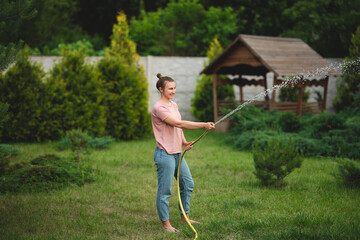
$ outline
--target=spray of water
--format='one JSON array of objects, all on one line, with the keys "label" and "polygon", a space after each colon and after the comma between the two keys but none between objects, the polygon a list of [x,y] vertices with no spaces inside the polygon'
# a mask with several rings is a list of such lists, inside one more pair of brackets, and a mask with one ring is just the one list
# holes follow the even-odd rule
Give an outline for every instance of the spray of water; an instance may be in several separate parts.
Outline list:
[{"label": "spray of water", "polygon": [[[330,64],[330,65],[323,67],[316,68],[315,70],[302,73],[296,76],[290,77],[286,77],[283,82],[279,85],[274,85],[273,87],[266,90],[265,91],[258,94],[253,98],[249,100],[246,101],[230,112],[217,121],[215,124],[216,125],[220,123],[228,118],[233,114],[236,112],[240,111],[242,108],[260,98],[264,98],[266,96],[270,94],[274,91],[280,89],[284,87],[289,87],[289,86],[293,87],[298,84],[303,84],[306,80],[307,79],[317,76],[322,76],[329,75],[328,73],[332,70],[337,69],[335,70],[339,71],[344,68],[343,67],[344,64]],[[360,59],[359,57],[356,61],[359,66]]]}]

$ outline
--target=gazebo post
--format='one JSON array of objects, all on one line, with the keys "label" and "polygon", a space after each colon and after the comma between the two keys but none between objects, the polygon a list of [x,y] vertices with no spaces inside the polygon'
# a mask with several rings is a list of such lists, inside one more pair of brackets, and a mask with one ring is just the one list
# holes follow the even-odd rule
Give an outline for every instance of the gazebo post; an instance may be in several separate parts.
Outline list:
[{"label": "gazebo post", "polygon": [[213,85],[213,100],[214,116],[214,122],[216,122],[218,117],[218,111],[217,94],[217,77],[215,71],[212,75]]},{"label": "gazebo post", "polygon": [[[263,75],[264,79],[264,84],[265,92],[268,88],[267,85],[267,81],[266,74]],[[267,95],[265,95],[265,99],[268,103],[269,99],[269,96]]]},{"label": "gazebo post", "polygon": [[300,86],[299,91],[298,102],[298,106],[297,115],[300,115],[301,117],[302,113],[302,109],[303,101],[302,103],[303,95],[303,88],[304,87]]},{"label": "gazebo post", "polygon": [[241,105],[244,101],[243,94],[243,87],[240,83],[239,87],[240,91],[240,103]]},{"label": "gazebo post", "polygon": [[[266,110],[266,106],[269,110],[269,97],[267,93],[265,96],[265,103],[264,107]],[[263,75],[264,79],[264,86],[265,92],[268,88],[267,85],[267,81],[266,74]]]},{"label": "gazebo post", "polygon": [[324,95],[323,100],[322,107],[321,111],[324,111],[326,108],[327,96],[327,92],[328,84],[329,76],[326,76],[325,80],[326,79],[325,83],[323,87],[324,87],[324,92],[323,97]]},{"label": "gazebo post", "polygon": [[[270,102],[269,110],[271,111],[275,110],[275,106],[276,90],[274,89],[273,88],[272,95]],[[276,76],[274,73],[273,80],[273,85],[274,87],[276,83],[275,78],[276,80]]]}]

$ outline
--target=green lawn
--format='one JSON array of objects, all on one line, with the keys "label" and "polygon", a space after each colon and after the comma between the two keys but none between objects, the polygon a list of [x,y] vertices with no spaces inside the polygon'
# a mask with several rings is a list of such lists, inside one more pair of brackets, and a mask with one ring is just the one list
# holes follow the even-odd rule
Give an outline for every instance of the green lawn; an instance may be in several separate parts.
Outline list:
[{"label": "green lawn", "polygon": [[[262,187],[254,175],[252,154],[248,152],[238,152],[223,143],[225,135],[209,133],[186,154],[186,159],[191,170],[195,183],[190,214],[192,218],[203,223],[195,226],[200,239],[358,239],[360,235],[360,191],[343,187],[332,175],[337,169],[336,163],[330,158],[307,158],[300,169],[297,169],[285,179],[287,186],[281,190]],[[157,185],[156,170],[153,160],[153,152],[155,145],[153,137],[145,140],[113,143],[109,150],[94,151],[83,159],[100,171],[95,182],[82,187],[72,186],[60,191],[54,191],[47,193],[0,195],[0,239],[192,239],[194,235],[191,229],[186,225],[181,225],[177,205],[176,181],[173,182],[173,194],[170,200],[170,215],[173,226],[181,230],[176,234],[163,232],[157,214],[155,202]],[[72,153],[68,151],[58,152],[54,147],[54,142],[45,144],[13,144],[22,152],[14,161],[29,161],[41,154],[54,153],[65,156]],[[197,130],[184,132],[188,140],[195,140],[203,131]]]}]

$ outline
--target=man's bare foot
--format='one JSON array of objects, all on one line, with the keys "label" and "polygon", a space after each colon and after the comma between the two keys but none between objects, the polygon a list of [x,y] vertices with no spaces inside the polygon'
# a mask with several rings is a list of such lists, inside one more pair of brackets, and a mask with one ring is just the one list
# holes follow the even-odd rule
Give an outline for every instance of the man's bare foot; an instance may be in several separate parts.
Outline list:
[{"label": "man's bare foot", "polygon": [[[200,222],[193,220],[190,219],[188,214],[186,214],[187,218],[188,218],[190,223],[193,224],[202,224]],[[182,224],[186,223],[186,219],[185,219],[184,215],[181,215],[181,222]]]}]

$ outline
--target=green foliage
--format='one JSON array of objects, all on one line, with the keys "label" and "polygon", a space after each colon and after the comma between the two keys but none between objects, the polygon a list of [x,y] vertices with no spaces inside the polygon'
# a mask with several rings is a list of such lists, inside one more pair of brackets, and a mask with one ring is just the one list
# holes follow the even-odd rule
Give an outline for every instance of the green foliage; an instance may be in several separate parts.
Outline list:
[{"label": "green foliage", "polygon": [[338,172],[334,174],[336,175],[334,176],[341,180],[342,180],[344,184],[351,187],[355,187],[360,188],[360,167],[359,162],[347,159],[342,159],[337,161],[338,163]]},{"label": "green foliage", "polygon": [[[287,8],[283,10],[282,14],[286,21],[283,25],[284,29],[280,36],[295,37],[300,38],[311,46],[321,55],[327,57],[345,57],[351,44],[350,39],[351,34],[359,24],[359,11],[354,9],[360,9],[360,5],[359,1],[355,0],[344,1],[340,0],[321,0],[317,1],[307,0],[303,0],[299,1],[296,1]],[[338,33],[342,31],[342,35]]]},{"label": "green foliage", "polygon": [[[173,49],[176,55],[189,55],[204,56],[208,45],[212,38],[217,36],[224,46],[229,44],[239,33],[267,36],[298,37],[302,39],[323,56],[328,57],[345,57],[351,44],[350,39],[351,35],[359,24],[359,0],[344,1],[340,0],[320,0],[315,2],[311,0],[290,1],[286,0],[273,0],[263,1],[241,0],[215,1],[201,0],[195,1],[187,0],[165,1],[161,0],[147,1],[128,1],[124,0],[112,1],[103,1],[100,7],[95,0],[82,1],[61,0],[39,0],[32,1],[39,14],[30,22],[25,22],[21,24],[7,22],[7,31],[0,31],[0,41],[21,37],[33,48],[38,48],[43,54],[63,43],[70,43],[85,39],[89,40],[97,50],[103,49],[108,41],[117,11],[121,10],[133,18],[131,22],[131,37],[136,43],[141,55],[169,55]],[[9,2],[31,2],[26,0],[2,1],[2,4]],[[5,42],[18,42],[17,39]],[[4,9],[1,5],[0,9]]]},{"label": "green foliage", "polygon": [[355,33],[352,34],[351,40],[351,44],[349,48],[349,56],[351,59],[355,59],[360,58],[360,26],[358,26],[355,32]]},{"label": "green foliage", "polygon": [[117,24],[113,24],[113,33],[111,37],[111,45],[107,52],[106,51],[107,56],[115,56],[122,59],[127,65],[131,66],[137,64],[139,60],[140,56],[136,52],[136,45],[133,41],[129,39],[129,29],[125,14],[121,12],[117,14]]},{"label": "green foliage", "polygon": [[0,144],[0,176],[4,174],[9,168],[10,158],[13,156],[17,155],[19,152],[19,150],[15,148],[10,145],[4,144]]},{"label": "green foliage", "polygon": [[37,48],[31,50],[31,54],[34,55],[49,55],[53,56],[60,55],[67,51],[74,52],[82,51],[86,56],[102,56],[105,54],[105,50],[96,51],[94,48],[93,44],[88,40],[82,39],[84,40],[79,40],[75,42],[71,43],[61,43],[55,48],[50,50],[50,49],[46,47],[41,51]]},{"label": "green foliage", "polygon": [[[50,51],[46,49],[53,49],[63,43],[72,43],[84,39],[91,39],[91,37],[82,30],[82,28],[74,23],[74,19],[78,10],[78,1],[64,0],[60,1],[54,0],[38,0],[34,2],[34,6],[38,11],[38,15],[29,22],[25,22],[19,26],[20,36],[28,43],[31,48],[37,48],[44,52]],[[32,27],[36,25],[36,28]]]},{"label": "green foliage", "polygon": [[90,139],[88,143],[89,148],[98,149],[107,149],[109,148],[111,143],[114,142],[114,139],[106,136],[107,137],[94,138]]},{"label": "green foliage", "polygon": [[68,139],[70,144],[70,148],[74,151],[80,150],[84,148],[88,143],[90,139],[90,136],[86,133],[88,132],[83,132],[83,131],[79,129],[75,129],[66,132],[66,136]]},{"label": "green foliage", "polygon": [[337,114],[331,114],[324,112],[318,115],[309,115],[300,118],[289,113],[273,112],[264,111],[253,106],[246,106],[239,113],[235,113],[232,117],[235,123],[231,129],[231,133],[225,141],[240,150],[251,150],[251,147],[256,141],[260,147],[265,147],[268,141],[274,138],[280,141],[286,142],[289,137],[293,139],[294,145],[300,149],[306,157],[317,156],[346,157],[353,159],[360,159],[360,154],[358,150],[360,147],[360,119],[359,115],[353,115],[345,112]]},{"label": "green foliage", "polygon": [[345,109],[350,109],[354,111],[359,111],[360,109],[360,78],[359,71],[360,73],[360,60],[346,60],[343,66],[343,76],[337,79],[336,84],[337,93],[332,103],[334,108],[337,112],[341,111]]},{"label": "green foliage", "polygon": [[[325,156],[330,156],[331,154],[328,149],[333,149],[335,148],[324,142],[322,140],[309,138],[300,134],[292,134],[282,133],[277,131],[271,130],[248,130],[250,131],[245,131],[241,134],[231,136],[227,138],[226,143],[231,144],[237,149],[240,150],[247,151],[251,150],[253,144],[256,142],[258,143],[259,147],[264,148],[268,145],[266,144],[273,139],[276,139],[277,141],[281,141],[287,144],[290,137],[293,139],[295,147],[299,148],[303,153],[304,157]],[[331,156],[338,156],[337,152]]]},{"label": "green foliage", "polygon": [[[7,68],[16,58],[17,53],[23,46],[23,41],[18,39],[8,33],[12,31],[16,32],[18,24],[25,19],[29,19],[33,17],[37,14],[37,10],[33,9],[33,5],[34,1],[30,0],[25,0],[7,1],[5,0],[0,2],[0,59],[0,73],[7,69]],[[18,43],[14,43],[15,40]]]},{"label": "green foliage", "polygon": [[[197,84],[194,92],[194,96],[191,100],[191,108],[190,113],[201,121],[213,121],[214,112],[213,109],[213,83],[212,76],[207,75],[203,75],[197,79]],[[223,99],[232,100],[234,97],[234,93],[233,86],[229,85],[221,85],[217,87],[217,98],[220,100],[225,100]],[[208,52],[207,51],[208,62],[210,62],[223,51],[220,42],[215,37],[210,45]]]},{"label": "green foliage", "polygon": [[215,37],[224,45],[222,46],[228,46],[232,42],[234,37],[239,33],[245,30],[244,25],[246,21],[241,17],[244,7],[238,8],[236,11],[230,6],[222,8],[210,7],[205,11],[205,15],[199,22],[195,22],[191,33],[190,34],[189,39],[186,43],[189,48],[192,44],[197,46],[192,46],[194,50],[188,53],[197,56],[204,56],[207,51],[206,46],[209,46]]},{"label": "green foliage", "polygon": [[23,47],[23,41],[19,41],[18,43],[10,43],[6,46],[4,46],[0,45],[0,73],[7,69],[9,65],[15,61],[16,60],[16,56],[21,48]]},{"label": "green foliage", "polygon": [[10,106],[8,103],[3,103],[5,104],[0,104],[0,127],[2,126],[3,122],[7,121],[9,118],[8,114],[8,110]]},{"label": "green foliage", "polygon": [[[0,127],[2,141],[29,141],[58,140],[67,130],[78,129],[86,131],[91,135],[100,137],[108,134],[117,139],[131,139],[142,138],[151,132],[150,117],[148,110],[148,83],[136,52],[134,43],[129,40],[125,44],[116,42],[127,38],[118,33],[113,40],[113,48],[109,49],[106,55],[97,66],[86,64],[84,48],[74,52],[71,48],[66,47],[62,49],[63,58],[53,66],[48,77],[42,70],[41,66],[29,61],[28,50],[24,52],[15,65],[4,74],[0,76],[0,104],[9,103],[11,107],[7,115],[12,119]],[[5,107],[1,110],[1,114],[6,112]],[[124,51],[123,47],[131,47]],[[118,30],[122,28],[113,28]]]},{"label": "green foliage", "polygon": [[329,131],[337,129],[343,129],[344,127],[345,118],[343,115],[339,114],[331,114],[325,111],[318,115],[314,115],[308,122],[310,130],[310,135],[315,138],[320,138],[329,133]]},{"label": "green foliage", "polygon": [[[285,88],[281,88],[279,92],[279,98],[281,102],[298,102],[299,96],[299,89],[295,87],[283,87]],[[310,96],[310,90],[308,90],[305,88],[303,92],[302,100],[303,102],[307,102],[309,100]]]},{"label": "green foliage", "polygon": [[360,111],[360,49],[360,25],[352,36],[351,40],[352,44],[349,49],[350,57],[346,59],[342,67],[342,72],[343,74],[341,78],[338,78],[336,84],[337,94],[335,98],[332,103],[334,107],[338,112],[345,109],[351,109],[354,111]]},{"label": "green foliage", "polygon": [[46,102],[48,104],[49,114],[45,119],[49,121],[48,126],[53,126],[52,129],[58,129],[56,134],[59,138],[63,133],[63,131],[75,129],[82,129],[96,135],[101,135],[105,134],[105,126],[106,120],[105,115],[106,111],[106,107],[102,105],[104,97],[103,92],[103,83],[96,70],[92,65],[85,64],[84,53],[80,51],[78,52],[64,52],[64,56],[62,60],[56,64],[51,71],[48,81],[48,98]]},{"label": "green foliage", "polygon": [[301,128],[301,122],[299,117],[294,114],[296,113],[290,112],[284,112],[286,113],[282,113],[279,120],[279,124],[284,132],[298,132]]},{"label": "green foliage", "polygon": [[[111,143],[114,142],[114,139],[110,137],[106,136],[105,137],[101,137],[91,138],[88,142],[85,148],[87,149],[91,148],[92,149],[107,149],[109,148]],[[61,151],[63,150],[70,149],[70,144],[69,137],[67,136],[65,136],[58,141],[56,145],[56,148]]]},{"label": "green foliage", "polygon": [[125,15],[119,12],[118,19],[118,23],[113,26],[113,37],[111,42],[111,46],[106,53],[106,56],[98,63],[98,70],[100,74],[99,78],[103,79],[105,95],[104,103],[107,109],[106,116],[107,121],[105,127],[107,134],[117,139],[123,139],[125,140],[142,138],[150,133],[151,129],[150,115],[148,111],[148,102],[149,96],[147,79],[144,73],[144,69],[139,63],[139,57],[136,51],[136,46],[132,41],[128,39],[128,28]]},{"label": "green foliage", "polygon": [[321,145],[325,148],[317,153],[323,156],[344,157],[354,159],[360,159],[360,154],[358,150],[360,146],[360,120],[359,116],[354,115],[350,115],[343,113],[335,114],[331,114],[324,112],[321,114],[313,117],[305,121],[306,128],[302,135],[311,139],[317,139],[321,141]]},{"label": "green foliage", "polygon": [[81,186],[88,182],[94,182],[94,170],[86,165],[79,165],[74,160],[70,159],[61,158],[55,155],[49,154],[37,157],[29,163],[20,168],[18,168],[1,176],[0,193],[13,192],[42,192],[57,189],[61,189],[67,186],[75,184],[76,185]]},{"label": "green foliage", "polygon": [[104,102],[107,108],[106,117],[106,133],[116,139],[123,139],[125,140],[141,138],[149,134],[151,130],[150,119],[150,115],[148,111],[148,85],[147,80],[143,72],[135,67],[134,66],[130,67],[124,63],[120,58],[110,57],[105,57],[100,61],[98,66],[101,78],[106,82],[105,85],[106,96]]},{"label": "green foliage", "polygon": [[6,102],[12,106],[9,108],[8,115],[11,120],[4,123],[0,133],[3,141],[38,141],[44,137],[41,129],[44,123],[42,121],[42,110],[45,93],[45,84],[43,81],[45,74],[40,65],[30,62],[28,58],[28,52],[26,49],[18,58],[17,62],[3,75],[0,76],[0,103],[4,103]]},{"label": "green foliage", "polygon": [[278,112],[273,112],[265,111],[261,108],[256,107],[250,104],[241,109],[241,111],[233,114],[232,117],[236,123],[231,131],[237,134],[240,134],[245,131],[252,130],[270,130],[277,131],[280,129],[279,122],[279,117]]},{"label": "green foliage", "polygon": [[297,149],[294,144],[291,138],[287,144],[283,142],[279,142],[274,139],[268,142],[267,147],[263,148],[258,146],[257,141],[253,146],[253,154],[255,170],[255,174],[258,179],[266,186],[275,186],[279,187],[284,185],[284,178],[289,174],[296,168],[300,168],[303,160],[302,152]]},{"label": "green foliage", "polygon": [[85,149],[88,143],[91,138],[87,133],[88,132],[83,132],[82,130],[78,129],[74,129],[66,132],[66,136],[69,141],[69,143],[71,150],[77,152],[78,157],[78,161],[81,165],[81,159],[82,153]]},{"label": "green foliage", "polygon": [[130,25],[130,30],[129,34],[131,39],[136,42],[138,51],[142,56],[153,55],[158,56],[165,55],[165,47],[163,43],[158,40],[166,33],[166,29],[164,25],[164,22],[161,15],[163,10],[160,9],[156,12],[151,12],[145,13],[143,10],[139,20],[132,18]]},{"label": "green foliage", "polygon": [[6,144],[0,144],[0,158],[7,156],[14,156],[18,154],[19,152],[19,150],[15,148],[10,145]]},{"label": "green foliage", "polygon": [[70,149],[70,144],[69,139],[66,135],[60,139],[57,143],[56,145],[56,149],[62,151],[68,149]]},{"label": "green foliage", "polygon": [[[142,12],[138,20],[133,18],[130,25],[130,36],[136,42],[139,47],[139,53],[142,55],[167,55],[194,56],[205,55],[207,47],[215,36],[224,44],[228,45],[235,34],[239,32],[239,28],[242,29],[242,25],[237,23],[241,23],[245,20],[238,21],[237,14],[231,7],[221,8],[210,7],[209,9],[206,9],[195,0],[181,0],[179,1],[170,1],[165,9],[158,9],[157,12]],[[240,7],[238,12],[242,12]]]},{"label": "green foliage", "polygon": [[1,131],[1,139],[4,141],[41,141],[45,139],[53,139],[57,137],[58,126],[50,126],[49,122],[56,122],[55,115],[51,115],[52,110],[50,102],[48,100],[49,85],[45,82],[45,74],[41,65],[30,61],[29,56],[29,49],[25,47],[25,50],[21,52],[17,61],[4,75],[0,75],[0,102],[6,101],[11,104],[7,115],[11,120],[6,123]]}]

